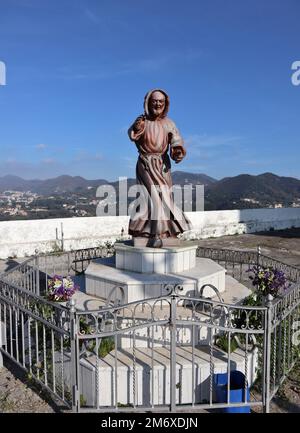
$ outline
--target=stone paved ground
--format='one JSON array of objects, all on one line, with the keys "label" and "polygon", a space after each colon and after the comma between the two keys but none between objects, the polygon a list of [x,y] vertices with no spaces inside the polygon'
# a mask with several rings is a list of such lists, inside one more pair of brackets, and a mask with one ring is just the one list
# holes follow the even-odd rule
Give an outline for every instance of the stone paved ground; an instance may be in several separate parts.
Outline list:
[{"label": "stone paved ground", "polygon": [[260,245],[262,253],[295,266],[300,267],[300,228],[295,229],[292,229],[280,231],[272,231],[253,234],[249,234],[229,236],[225,236],[217,238],[212,238],[199,241],[199,244],[202,246],[243,250],[255,250]]},{"label": "stone paved ground", "polygon": [[[255,250],[259,244],[262,249],[262,253],[281,260],[295,266],[300,267],[300,229],[293,229],[281,231],[239,235],[208,239],[199,241],[200,246],[247,250]],[[25,374],[21,372],[10,363],[6,361],[5,366],[0,371],[0,412],[56,412],[63,411],[59,404],[55,404],[42,392],[34,387]],[[300,413],[300,361],[287,378],[281,387],[277,395],[273,400],[271,406],[271,412],[296,412]],[[0,260],[0,274],[20,260],[18,259],[12,259],[7,261]],[[262,410],[259,408],[254,408],[255,413]]]}]

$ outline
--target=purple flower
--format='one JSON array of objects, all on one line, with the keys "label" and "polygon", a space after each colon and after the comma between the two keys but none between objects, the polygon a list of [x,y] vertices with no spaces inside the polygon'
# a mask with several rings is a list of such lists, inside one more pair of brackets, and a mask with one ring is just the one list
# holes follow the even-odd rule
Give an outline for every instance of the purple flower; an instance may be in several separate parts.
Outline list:
[{"label": "purple flower", "polygon": [[284,290],[288,289],[290,285],[283,271],[277,269],[272,267],[265,268],[260,266],[253,266],[253,268],[248,269],[247,272],[251,272],[254,274],[249,276],[249,278],[252,282],[252,285],[255,286],[260,294],[265,296],[269,294],[273,295],[274,297]]},{"label": "purple flower", "polygon": [[48,281],[48,296],[50,300],[55,301],[66,301],[70,299],[74,295],[75,291],[79,289],[79,285],[76,285],[70,276],[64,277],[58,275],[54,275],[53,278]]}]

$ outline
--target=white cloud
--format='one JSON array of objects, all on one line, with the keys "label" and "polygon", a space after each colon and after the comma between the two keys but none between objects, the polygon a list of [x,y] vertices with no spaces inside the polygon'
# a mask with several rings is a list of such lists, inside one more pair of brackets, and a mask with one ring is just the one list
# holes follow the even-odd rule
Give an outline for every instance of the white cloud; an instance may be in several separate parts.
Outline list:
[{"label": "white cloud", "polygon": [[47,146],[47,145],[43,143],[40,143],[35,146],[37,148],[35,149],[41,150],[45,149]]}]

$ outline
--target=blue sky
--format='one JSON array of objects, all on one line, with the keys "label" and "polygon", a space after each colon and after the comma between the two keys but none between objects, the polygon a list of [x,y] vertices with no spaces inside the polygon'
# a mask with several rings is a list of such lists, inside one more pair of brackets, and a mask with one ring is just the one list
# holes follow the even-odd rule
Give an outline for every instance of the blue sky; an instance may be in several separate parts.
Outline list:
[{"label": "blue sky", "polygon": [[299,120],[300,88],[291,84],[291,64],[300,58],[299,30],[300,0],[159,0],[0,0],[0,60],[5,62],[7,70],[7,86],[0,86],[0,175],[13,174],[26,178],[48,178],[63,174],[80,175],[89,179],[104,178],[111,180],[121,176],[135,177],[136,148],[127,137],[127,129],[137,115],[141,114],[144,94],[151,88],[160,87],[168,92],[171,100],[170,117],[176,122],[186,142],[187,158],[173,169],[204,173],[217,178],[245,173],[256,174],[268,172],[300,178],[300,124]]}]

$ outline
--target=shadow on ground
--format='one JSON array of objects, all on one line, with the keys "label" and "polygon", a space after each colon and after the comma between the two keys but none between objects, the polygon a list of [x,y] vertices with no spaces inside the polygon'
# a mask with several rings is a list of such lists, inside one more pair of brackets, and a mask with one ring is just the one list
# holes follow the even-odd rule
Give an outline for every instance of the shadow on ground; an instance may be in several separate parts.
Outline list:
[{"label": "shadow on ground", "polygon": [[3,262],[2,268],[0,272],[0,273],[9,271],[15,267],[20,264],[20,262],[14,259],[13,259],[10,258]]},{"label": "shadow on ground", "polygon": [[6,370],[12,374],[14,378],[19,380],[23,384],[20,384],[20,398],[22,391],[23,387],[30,389],[34,393],[42,400],[44,404],[48,405],[52,410],[53,412],[60,413],[64,412],[69,409],[61,403],[58,399],[54,399],[48,391],[44,389],[36,382],[32,379],[29,378],[28,374],[15,364],[9,359],[3,355],[3,365]]},{"label": "shadow on ground", "polygon": [[300,228],[289,228],[291,229],[278,230],[260,231],[262,232],[249,233],[249,235],[254,234],[252,235],[259,236],[267,236],[283,238],[300,238]]}]

